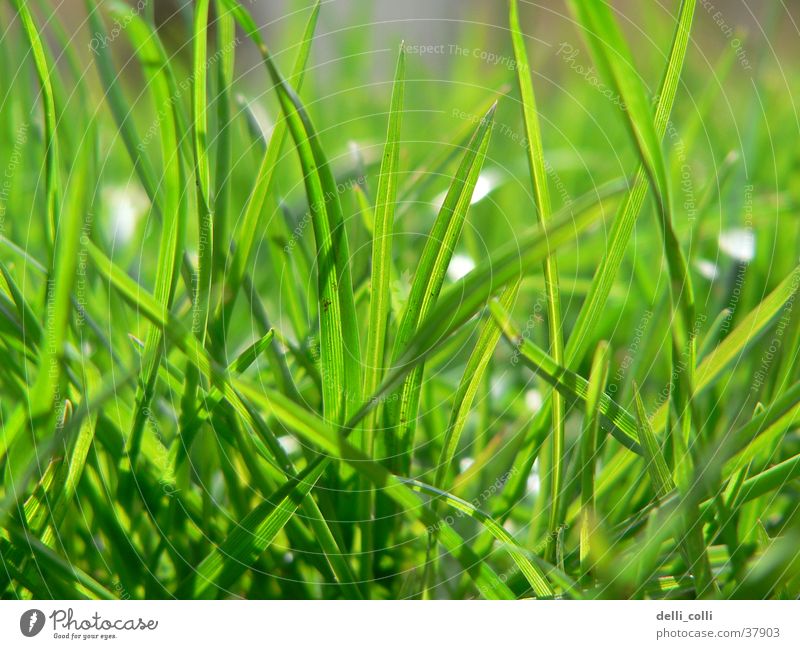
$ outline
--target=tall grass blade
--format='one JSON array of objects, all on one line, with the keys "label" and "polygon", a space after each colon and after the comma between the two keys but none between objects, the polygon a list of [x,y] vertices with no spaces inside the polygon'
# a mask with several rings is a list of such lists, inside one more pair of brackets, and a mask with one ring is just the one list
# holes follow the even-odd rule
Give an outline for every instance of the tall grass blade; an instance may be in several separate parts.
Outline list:
[{"label": "tall grass blade", "polygon": [[[475,132],[428,237],[416,271],[404,312],[399,325],[394,345],[393,358],[398,359],[415,332],[419,324],[429,315],[439,296],[449,264],[462,229],[489,143],[496,105],[493,105],[481,121]],[[389,434],[389,455],[391,465],[401,474],[406,474],[410,465],[414,431],[416,424],[423,370],[421,363],[411,371],[403,383],[398,399],[390,399],[386,406],[386,423]]]}]

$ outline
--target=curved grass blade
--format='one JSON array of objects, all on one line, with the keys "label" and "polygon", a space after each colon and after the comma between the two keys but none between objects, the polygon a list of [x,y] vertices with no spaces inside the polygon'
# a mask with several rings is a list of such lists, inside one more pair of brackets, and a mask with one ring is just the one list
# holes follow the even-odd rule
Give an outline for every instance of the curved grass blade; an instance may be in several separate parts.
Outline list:
[{"label": "curved grass blade", "polygon": [[56,224],[52,264],[48,271],[46,286],[44,324],[42,328],[43,344],[39,346],[35,378],[27,394],[25,403],[18,403],[4,423],[2,439],[0,443],[0,459],[12,451],[12,445],[18,441],[16,462],[27,465],[27,457],[34,452],[33,438],[18,438],[28,422],[34,434],[41,430],[52,431],[62,418],[66,383],[66,348],[69,336],[72,307],[72,295],[87,210],[87,190],[90,174],[90,144],[95,142],[90,134],[85,139],[73,165],[66,191],[68,200],[64,202]]},{"label": "curved grass blade", "polygon": [[220,0],[216,0],[216,20],[218,47],[221,56],[217,77],[219,93],[215,100],[217,107],[216,166],[215,170],[216,188],[212,254],[212,270],[214,290],[219,293],[224,274],[229,247],[227,241],[230,217],[232,186],[232,152],[231,95],[235,71],[235,52],[236,36],[234,19],[224,8]]},{"label": "curved grass blade", "polygon": [[579,555],[582,579],[586,584],[591,576],[590,557],[590,541],[592,537],[592,527],[596,522],[594,486],[598,449],[598,436],[600,421],[599,401],[604,392],[609,372],[610,356],[610,348],[607,342],[601,342],[597,347],[594,355],[589,377],[589,389],[587,394],[585,415],[580,445],[580,475],[581,497],[580,537]]},{"label": "curved grass blade", "polygon": [[[470,118],[446,139],[450,146],[442,147],[433,147],[429,154],[424,159],[413,165],[413,169],[408,175],[399,191],[398,218],[424,198],[426,190],[439,178],[446,175],[446,169],[468,145],[474,133],[474,121]],[[466,114],[473,116],[485,115],[496,100],[492,99],[489,103],[483,101]],[[506,83],[493,91],[493,96],[503,96],[509,93],[509,87]]]},{"label": "curved grass blade", "polygon": [[[399,171],[400,139],[405,91],[406,55],[401,43],[396,67],[387,132],[379,178],[374,216],[372,220],[372,254],[368,332],[366,355],[365,359],[364,394],[371,394],[378,389],[383,374],[386,357],[386,336],[392,309],[391,283],[393,270],[392,255],[393,236]],[[363,498],[365,502],[361,516],[366,521],[362,524],[364,580],[371,581],[374,538],[373,522],[376,494],[368,483]],[[368,457],[374,457],[375,429],[380,416],[377,408],[369,413],[363,427],[363,449]],[[367,198],[358,187],[358,195]]]},{"label": "curved grass blade", "polygon": [[[451,471],[457,448],[476,394],[483,380],[484,374],[499,341],[501,331],[492,318],[487,318],[482,326],[478,339],[465,367],[460,384],[453,398],[453,406],[438,461],[433,483],[433,487],[446,490],[449,485],[448,477]],[[504,309],[511,309],[518,293],[519,284],[517,283],[506,288],[499,299]]]},{"label": "curved grass blade", "polygon": [[[581,307],[575,325],[567,342],[565,356],[565,367],[574,371],[582,361],[593,338],[592,333],[598,325],[622,262],[638,216],[644,203],[648,187],[648,175],[644,165],[640,164],[632,184],[613,221],[609,231],[606,252],[593,279],[591,287]],[[667,63],[655,102],[654,124],[659,140],[664,136],[672,109],[688,45],[695,0],[682,0]],[[540,438],[550,416],[550,402],[546,401],[532,428],[531,439],[535,441]],[[520,486],[524,486],[523,476],[528,473],[519,470],[517,489],[509,489],[509,493],[519,493]],[[519,460],[520,464],[527,464],[530,445],[526,445]],[[633,461],[635,457],[625,453],[622,457],[627,462]]]},{"label": "curved grass blade", "polygon": [[[296,472],[291,461],[275,436],[231,386],[229,378],[230,372],[220,368],[207,350],[198,344],[197,338],[168,312],[162,311],[156,299],[139,286],[109,260],[100,249],[90,243],[89,253],[102,276],[113,286],[126,301],[134,307],[168,338],[172,340],[193,366],[205,375],[211,376],[213,387],[209,393],[210,407],[217,400],[219,391],[251,430],[263,438],[267,448],[262,449],[264,458],[276,463],[280,472],[288,478],[295,478]],[[314,500],[310,496],[302,500],[304,511],[328,560],[344,591],[354,598],[361,596],[351,569]],[[272,337],[269,333],[265,337],[243,353],[230,369],[237,370],[270,342]],[[175,475],[174,471],[166,470],[165,479]],[[260,438],[255,446],[264,448]],[[253,524],[260,524],[260,519]]]},{"label": "curved grass blade", "polygon": [[433,496],[443,503],[472,518],[481,524],[508,552],[538,597],[553,597],[553,591],[539,566],[529,560],[525,549],[520,546],[510,535],[487,514],[467,501],[447,492],[417,480],[399,478],[402,482],[414,489]]},{"label": "curved grass blade", "polygon": [[54,247],[57,225],[56,221],[61,209],[60,189],[61,185],[59,176],[60,172],[59,149],[56,126],[57,121],[55,100],[50,70],[42,41],[30,11],[27,0],[12,0],[20,17],[24,33],[33,53],[35,67],[41,90],[44,107],[45,143],[45,190],[47,199],[46,220],[45,225],[50,245]]},{"label": "curved grass blade", "polygon": [[639,391],[638,386],[634,383],[634,397],[639,437],[647,470],[650,475],[653,486],[658,498],[666,498],[675,488],[675,484],[666,462],[661,448],[646,413]]},{"label": "curved grass blade", "polygon": [[[376,391],[381,381],[386,355],[385,345],[387,328],[391,309],[392,244],[398,180],[401,129],[405,87],[406,56],[402,44],[398,57],[391,101],[390,115],[379,178],[373,227],[372,258],[370,290],[370,307],[364,383],[364,393],[369,395]],[[369,456],[373,456],[374,435],[373,431],[377,421],[377,411],[373,410],[365,422],[365,451]]]},{"label": "curved grass blade", "polygon": [[14,524],[9,524],[6,528],[12,541],[17,545],[28,548],[35,559],[40,574],[46,574],[61,580],[70,588],[71,596],[80,599],[86,599],[90,597],[103,600],[112,600],[117,599],[112,593],[95,579],[56,553],[27,531]]},{"label": "curved grass blade", "polygon": [[312,465],[296,478],[292,478],[281,487],[276,493],[245,517],[233,530],[223,543],[204,559],[198,567],[191,594],[193,598],[205,598],[214,595],[218,589],[226,590],[247,569],[272,541],[293,515],[327,466],[326,462],[318,462]]},{"label": "curved grass blade", "polygon": [[[97,268],[123,297],[169,336],[196,367],[204,374],[210,374],[239,415],[255,429],[259,428],[250,410],[238,395],[241,391],[251,402],[262,405],[283,424],[293,430],[300,426],[310,441],[321,446],[335,457],[346,460],[331,451],[330,444],[338,448],[336,437],[332,432],[328,438],[320,437],[320,431],[327,431],[327,424],[314,414],[304,410],[279,393],[254,388],[234,377],[227,377],[223,371],[216,369],[213,360],[204,349],[188,341],[189,334],[184,327],[169,314],[164,314],[155,299],[120,270],[95,246],[90,244],[89,251]],[[448,526],[440,531],[442,544],[460,561],[464,569],[487,597],[508,599],[513,597],[511,591],[485,563],[478,560],[453,529]],[[406,493],[401,489],[399,495],[394,491],[386,493],[408,511],[416,512],[421,504],[411,492]],[[365,474],[377,487],[383,488],[383,482],[395,480],[380,464],[368,463],[380,477],[376,482],[375,475]],[[364,474],[367,459],[350,445],[343,441],[344,446],[358,455],[358,461],[353,461],[353,467]],[[438,519],[432,511],[425,508],[425,523],[430,526],[438,524]],[[270,534],[285,513],[284,508],[271,519],[272,524],[265,528]],[[217,574],[218,564],[215,559],[208,565],[209,574]],[[275,440],[269,449],[280,454],[280,445]],[[292,474],[291,466],[284,463],[284,470],[288,476]],[[254,516],[253,525],[258,527],[264,520]],[[423,536],[427,528],[421,527],[418,531]],[[268,516],[273,510],[269,509],[262,513]]]},{"label": "curved grass blade", "polygon": [[[567,343],[566,356],[566,366],[573,370],[580,363],[591,340],[591,334],[601,316],[621,263],[636,220],[645,199],[647,188],[647,177],[644,165],[640,165],[630,190],[611,226],[608,239],[607,251],[593,280],[591,290],[582,306],[573,331]],[[695,0],[683,0],[681,6],[668,60],[657,97],[655,109],[654,126],[659,139],[663,138],[672,109],[688,44]]]},{"label": "curved grass blade", "polygon": [[[796,297],[800,283],[800,264],[758,305],[752,309],[726,337],[705,357],[696,370],[696,392],[700,392],[716,382],[731,363],[740,359],[748,346],[760,336],[788,302]],[[653,428],[657,431],[663,430],[667,420],[668,404],[663,404],[652,417]]]},{"label": "curved grass blade", "polygon": [[[526,134],[528,161],[538,215],[540,222],[547,222],[551,216],[545,162],[535,98],[526,48],[520,26],[517,0],[511,0],[509,4],[509,21]],[[550,467],[549,538],[552,542],[548,544],[547,558],[551,560],[555,557],[555,541],[562,524],[560,518],[565,459],[565,419],[564,400],[556,390],[551,397],[551,412],[552,430]],[[547,313],[550,353],[557,365],[564,365],[564,350],[558,269],[555,256],[549,256],[545,259],[543,269],[547,302]]]},{"label": "curved grass blade", "polygon": [[194,10],[193,53],[192,132],[197,193],[198,231],[198,271],[193,290],[193,326],[201,335],[201,341],[205,342],[205,333],[207,329],[211,295],[214,231],[214,209],[211,182],[211,167],[208,146],[208,124],[207,39],[208,17],[210,0],[197,0]]},{"label": "curved grass blade", "polygon": [[[800,266],[797,266],[791,274],[786,278],[729,333],[713,350],[706,355],[698,367],[696,373],[695,393],[700,394],[718,381],[727,367],[733,362],[743,360],[746,348],[759,338],[785,305],[796,296],[800,282]],[[615,457],[613,474],[604,472],[598,481],[598,493],[604,492],[613,485],[613,475],[622,475],[629,469],[635,457],[625,453]],[[663,403],[650,419],[653,428],[657,435],[666,428],[670,403]]]},{"label": "curved grass blade", "polygon": [[[688,497],[685,502],[687,511],[682,514],[683,530],[676,540],[682,548],[694,579],[698,593],[704,593],[714,588],[710,564],[703,538],[702,527],[698,526],[699,511]],[[658,498],[665,498],[677,487],[672,477],[654,431],[648,419],[639,391],[638,386],[634,384],[634,393],[641,443],[647,468]],[[681,493],[688,493],[688,486],[681,485]]]},{"label": "curved grass blade", "polygon": [[77,434],[70,444],[69,455],[66,461],[59,458],[52,481],[38,498],[30,499],[25,506],[25,516],[29,522],[31,531],[46,545],[50,546],[54,544],[56,531],[66,512],[66,508],[75,494],[93,441],[97,417],[97,413],[90,413],[78,428]]},{"label": "curved grass blade", "polygon": [[[456,452],[474,400],[483,380],[486,369],[493,355],[500,337],[500,330],[491,318],[487,318],[481,328],[480,334],[467,362],[458,388],[453,398],[453,407],[444,437],[432,486],[437,489],[445,490],[449,489],[449,478]],[[435,532],[429,534],[428,561],[426,565],[427,577],[424,588],[429,588],[429,581],[437,572],[437,564],[436,551],[437,539]],[[520,282],[518,281],[503,290],[500,300],[506,309],[510,309],[517,298]]]}]

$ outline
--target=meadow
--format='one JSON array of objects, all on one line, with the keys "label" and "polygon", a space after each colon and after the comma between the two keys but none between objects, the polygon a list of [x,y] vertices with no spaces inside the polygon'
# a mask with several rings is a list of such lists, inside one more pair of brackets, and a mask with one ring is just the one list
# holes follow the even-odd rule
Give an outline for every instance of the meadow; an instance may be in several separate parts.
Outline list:
[{"label": "meadow", "polygon": [[0,5],[0,593],[3,599],[404,599],[728,599],[797,598],[800,593],[800,372],[798,120],[795,4],[765,3],[756,18],[746,4],[686,0],[634,3],[587,0],[445,4],[426,20],[378,18],[392,3],[292,0],[278,14],[270,2],[199,0],[181,7],[117,0],[63,6],[47,0],[10,0]]}]

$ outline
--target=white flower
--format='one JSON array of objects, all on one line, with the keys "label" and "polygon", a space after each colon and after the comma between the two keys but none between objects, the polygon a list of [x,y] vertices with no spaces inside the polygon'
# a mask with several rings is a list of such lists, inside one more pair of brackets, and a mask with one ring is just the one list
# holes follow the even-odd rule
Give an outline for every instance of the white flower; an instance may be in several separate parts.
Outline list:
[{"label": "white flower", "polygon": [[103,189],[103,198],[106,208],[106,217],[113,231],[113,238],[120,243],[126,243],[133,236],[138,221],[147,210],[150,204],[146,195],[139,185],[131,182],[127,185],[107,187]]},{"label": "white flower", "polygon": [[452,281],[456,281],[462,278],[474,269],[476,265],[472,258],[466,255],[461,254],[457,254],[452,257],[446,273]]},{"label": "white flower", "polygon": [[526,484],[526,493],[536,495],[540,492],[541,482],[538,469],[538,459],[534,464],[532,470],[527,479]]},{"label": "white flower", "polygon": [[287,435],[279,438],[279,442],[280,444],[288,455],[291,455],[299,450],[300,446],[296,439],[289,435]]},{"label": "white flower", "polygon": [[[488,196],[495,189],[502,184],[502,179],[497,171],[491,170],[487,170],[479,175],[474,188],[470,203],[472,205],[476,204]],[[434,198],[432,202],[433,207],[438,211],[441,209],[448,192],[443,192]]]},{"label": "white flower", "polygon": [[541,393],[535,389],[531,389],[525,392],[525,402],[526,406],[530,409],[532,413],[536,413],[542,408],[543,400]]},{"label": "white flower", "polygon": [[719,237],[719,244],[720,250],[735,260],[742,262],[751,262],[755,255],[755,236],[752,230],[738,229],[732,229],[721,233]]},{"label": "white flower", "polygon": [[718,278],[719,274],[718,268],[715,263],[705,259],[698,259],[695,263],[695,267],[696,267],[701,276],[713,282]]}]

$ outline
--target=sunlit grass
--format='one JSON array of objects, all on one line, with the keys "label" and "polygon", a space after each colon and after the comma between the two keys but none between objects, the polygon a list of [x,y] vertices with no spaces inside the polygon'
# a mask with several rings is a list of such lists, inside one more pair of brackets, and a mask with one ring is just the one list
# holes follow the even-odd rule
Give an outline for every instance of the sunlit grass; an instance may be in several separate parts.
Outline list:
[{"label": "sunlit grass", "polygon": [[[86,3],[90,33],[69,38],[46,4],[13,0],[2,7],[0,161],[6,171],[0,195],[0,477],[0,591],[4,598],[544,598],[797,597],[800,592],[797,509],[800,321],[794,305],[800,279],[794,149],[797,134],[773,78],[732,74],[736,54],[708,55],[690,37],[700,11],[693,0],[674,2],[671,35],[650,58],[611,6],[598,1],[570,0],[568,42],[547,44],[533,33],[542,8],[510,0],[500,28],[463,27],[472,44],[447,65],[447,78],[436,80],[411,32],[371,57],[374,82],[367,84],[358,56],[318,63],[315,45],[333,3],[297,2],[283,43],[233,0],[198,0],[188,12],[182,46],[153,16],[121,2]],[[746,98],[753,79],[766,120],[748,118],[744,136],[715,114],[731,95]],[[342,51],[370,49],[356,34],[338,34]],[[259,63],[241,80],[238,71],[251,59]]]}]

